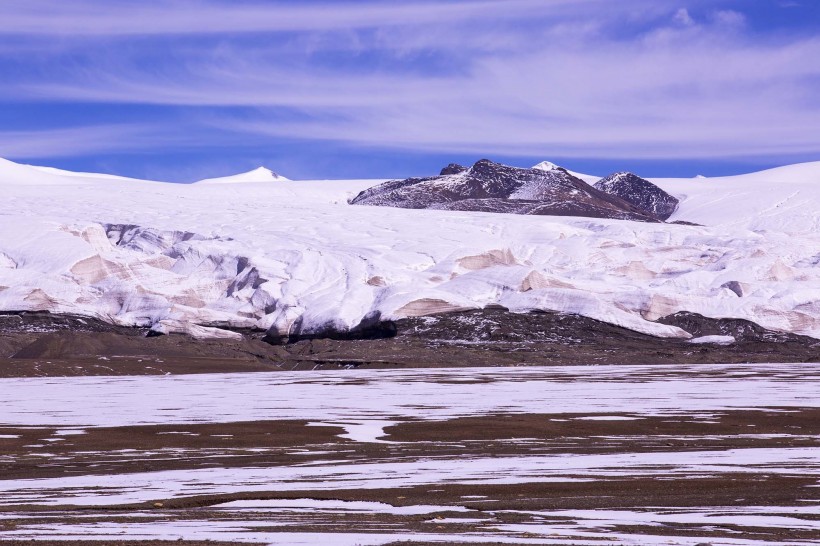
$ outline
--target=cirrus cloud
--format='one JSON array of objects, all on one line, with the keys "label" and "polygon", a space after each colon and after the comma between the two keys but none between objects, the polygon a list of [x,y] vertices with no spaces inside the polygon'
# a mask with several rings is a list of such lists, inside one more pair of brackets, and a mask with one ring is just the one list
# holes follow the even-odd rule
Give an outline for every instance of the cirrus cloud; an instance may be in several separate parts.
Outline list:
[{"label": "cirrus cloud", "polygon": [[[187,115],[167,120],[172,135],[202,135],[203,146],[221,142],[293,142],[332,141],[354,146],[531,156],[665,158],[712,158],[760,155],[771,157],[820,152],[817,139],[820,41],[810,34],[767,33],[752,29],[738,2],[693,0],[684,7],[668,1],[536,0],[387,3],[383,2],[273,3],[190,0],[176,3],[122,2],[102,11],[91,1],[9,0],[2,5],[4,48],[0,49],[0,65],[13,75],[0,90],[0,101],[12,108],[14,103],[151,105],[180,109]],[[67,138],[64,149],[24,131],[17,134],[17,148],[0,139],[0,154],[14,155],[41,145],[59,155],[111,149],[106,139],[86,138],[83,147]],[[139,129],[120,137],[119,148],[150,146]],[[100,116],[90,126],[108,126],[117,121]],[[174,147],[174,138],[156,140]],[[23,63],[14,48],[27,52]]]}]

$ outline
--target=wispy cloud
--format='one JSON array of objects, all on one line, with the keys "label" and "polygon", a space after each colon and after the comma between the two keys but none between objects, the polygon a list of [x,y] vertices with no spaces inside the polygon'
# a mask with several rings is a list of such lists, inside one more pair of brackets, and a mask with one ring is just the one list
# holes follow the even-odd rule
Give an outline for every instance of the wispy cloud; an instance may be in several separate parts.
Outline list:
[{"label": "wispy cloud", "polygon": [[477,21],[497,21],[501,19],[521,19],[532,13],[548,13],[553,17],[577,13],[579,9],[590,9],[607,4],[607,0],[468,0],[444,2],[430,1],[386,2],[241,2],[194,0],[180,0],[172,3],[153,1],[127,1],[112,3],[102,8],[97,0],[5,0],[0,6],[0,18],[4,21],[0,34],[115,36],[157,35],[166,34],[201,34],[316,31],[349,28],[353,29]]},{"label": "wispy cloud", "polygon": [[[28,47],[42,40],[48,61],[33,68],[12,59],[17,75],[0,88],[0,100],[166,105],[187,109],[186,122],[169,121],[165,141],[203,131],[209,141],[276,139],[319,140],[396,149],[577,157],[679,158],[820,152],[815,129],[819,125],[820,39],[803,35],[770,37],[751,34],[745,14],[720,3],[692,0],[683,8],[676,2],[641,0],[622,4],[604,0],[472,0],[456,2],[259,3],[191,0],[173,3],[123,2],[101,11],[96,1],[7,0],[0,6],[1,34]],[[105,138],[106,128],[93,128],[75,141],[37,132],[0,136],[0,155],[33,154],[39,146],[58,155],[152,145],[141,127],[118,139]]]},{"label": "wispy cloud", "polygon": [[740,12],[733,10],[719,10],[711,14],[716,22],[721,25],[731,27],[743,27],[746,23],[746,16]]},{"label": "wispy cloud", "polygon": [[191,145],[201,145],[194,136],[187,138],[178,134],[168,134],[167,127],[154,124],[121,124],[119,125],[84,125],[69,127],[35,130],[0,131],[0,157],[23,159],[53,157],[67,157],[114,152],[137,152],[162,146],[186,144]]},{"label": "wispy cloud", "polygon": [[676,12],[674,16],[674,20],[678,23],[685,26],[691,26],[695,24],[695,22],[686,8],[679,8]]}]

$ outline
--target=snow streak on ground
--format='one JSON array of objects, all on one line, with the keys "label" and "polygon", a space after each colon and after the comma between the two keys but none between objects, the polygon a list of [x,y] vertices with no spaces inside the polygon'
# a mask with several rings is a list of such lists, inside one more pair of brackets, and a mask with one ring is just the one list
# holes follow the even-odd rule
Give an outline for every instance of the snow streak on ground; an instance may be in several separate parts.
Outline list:
[{"label": "snow streak on ground", "polygon": [[820,476],[820,450],[813,448],[723,450],[719,451],[688,451],[676,453],[630,453],[609,455],[577,455],[473,458],[445,460],[424,458],[410,462],[352,463],[263,468],[223,468],[182,471],[149,472],[108,476],[102,481],[99,476],[74,476],[63,478],[0,481],[1,506],[39,504],[52,506],[71,505],[93,506],[147,502],[156,499],[245,492],[284,491],[311,491],[398,488],[439,483],[486,484],[516,484],[547,482],[571,482],[629,476],[668,479],[675,477],[719,475],[737,473],[793,474],[804,473]]},{"label": "snow streak on ground", "polygon": [[[0,522],[14,520],[0,538],[118,538],[231,540],[277,544],[384,544],[405,538],[428,544],[442,541],[529,544],[653,544],[757,546],[785,543],[774,537],[789,536],[788,544],[814,544],[820,537],[820,451],[813,431],[789,425],[784,433],[756,433],[753,422],[727,435],[657,435],[658,423],[694,423],[706,431],[728,413],[758,412],[785,417],[819,407],[820,369],[816,364],[645,366],[579,366],[509,369],[482,368],[238,374],[217,375],[0,379],[0,428],[25,432],[34,427],[52,427],[59,438],[82,438],[98,427],[118,427],[153,423],[270,422],[297,420],[346,424],[354,430],[335,444],[313,444],[291,464],[257,464],[253,466],[194,466],[178,470],[80,474],[34,479],[0,479]],[[660,417],[642,433],[584,436],[581,426],[569,437],[509,438],[502,433],[498,441],[452,438],[449,442],[397,440],[376,430],[387,424],[429,422],[504,414],[553,415],[552,421],[612,431]],[[746,480],[756,498],[726,497],[721,505],[693,505],[691,496],[680,496],[687,504],[673,505],[665,494],[696,480],[721,486],[698,493],[706,497]],[[622,504],[607,508],[558,509],[536,504],[592,495],[599,504],[609,483],[627,483]],[[794,494],[785,502],[760,505],[761,500],[774,499],[760,488],[793,487]],[[168,505],[193,497],[223,499],[195,508],[173,511]],[[351,492],[384,491],[385,501],[341,500]],[[415,490],[428,491],[422,501],[409,504],[400,501]],[[46,453],[53,446],[31,445],[52,466],[61,464]],[[634,505],[632,486],[646,490],[646,504]],[[511,498],[499,505],[498,488],[512,487]],[[178,430],[160,432],[164,438],[199,435]],[[177,459],[192,457],[192,449],[167,454]],[[377,450],[348,455],[363,443]],[[114,452],[120,460],[149,454]]]},{"label": "snow streak on ground", "polygon": [[737,177],[655,181],[682,201],[672,220],[694,221],[704,226],[649,224],[621,221],[349,206],[346,200],[379,181],[284,181],[262,170],[201,184],[181,185],[27,167],[0,160],[0,310],[43,310],[90,315],[124,325],[149,325],[161,331],[185,331],[198,336],[233,336],[231,332],[208,327],[223,324],[271,329],[280,334],[352,328],[365,317],[399,317],[499,303],[515,311],[541,309],[580,314],[658,336],[689,337],[680,329],[652,322],[663,316],[685,310],[713,317],[746,318],[771,329],[820,336],[820,163],[799,165]]},{"label": "snow streak on ground", "polygon": [[[255,520],[213,523],[198,521],[176,521],[171,522],[111,524],[50,525],[44,528],[45,533],[40,536],[55,540],[81,540],[93,536],[95,540],[123,540],[124,535],[136,540],[151,540],[158,539],[175,540],[179,537],[186,537],[190,540],[216,540],[261,543],[268,543],[272,546],[323,546],[331,544],[335,546],[379,546],[391,543],[412,540],[414,544],[459,543],[572,546],[699,546],[703,544],[703,537],[676,537],[608,532],[592,532],[573,529],[571,525],[563,526],[536,526],[510,525],[498,530],[511,532],[520,536],[503,536],[496,532],[460,534],[454,532],[442,534],[424,533],[405,534],[401,533],[307,533],[277,532],[275,524],[259,522]],[[784,543],[736,538],[723,538],[709,542],[709,546],[773,546]],[[808,541],[796,541],[787,543],[792,546],[816,544]],[[24,533],[10,533],[10,536],[31,536]],[[551,535],[531,538],[540,532]],[[431,523],[441,526],[439,520]],[[271,530],[259,530],[266,527]]]}]

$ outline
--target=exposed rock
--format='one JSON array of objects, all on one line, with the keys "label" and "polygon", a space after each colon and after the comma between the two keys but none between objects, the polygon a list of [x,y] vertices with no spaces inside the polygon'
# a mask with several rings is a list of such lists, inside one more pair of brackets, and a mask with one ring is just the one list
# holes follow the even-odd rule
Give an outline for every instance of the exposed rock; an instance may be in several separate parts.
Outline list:
[{"label": "exposed rock", "polygon": [[650,215],[662,220],[668,219],[677,209],[679,200],[652,183],[630,172],[620,172],[609,175],[594,184],[595,188],[610,195],[616,196],[630,203]]},{"label": "exposed rock", "polygon": [[626,219],[652,222],[658,219],[617,196],[599,191],[560,167],[548,170],[515,168],[485,160],[477,161],[471,168],[458,172],[446,167],[441,176],[389,181],[364,191],[351,200],[350,204],[434,209],[476,211],[536,215],[580,216],[584,217]]},{"label": "exposed rock", "polygon": [[60,332],[126,333],[136,335],[140,332],[144,332],[144,329],[117,326],[94,318],[63,314],[56,314],[45,311],[1,311],[0,316],[0,332],[7,334],[16,333],[29,333],[38,334]]},{"label": "exposed rock", "polygon": [[353,332],[323,331],[302,331],[295,327],[290,336],[264,339],[264,331],[236,330],[243,339],[198,339],[188,334],[147,337],[144,329],[117,327],[92,319],[41,313],[0,314],[0,377],[35,375],[94,375],[190,373],[353,367],[413,367],[645,363],[816,362],[820,341],[808,337],[771,332],[745,320],[711,319],[685,312],[660,319],[665,323],[674,323],[697,336],[732,336],[737,341],[726,346],[710,342],[696,346],[686,340],[658,338],[578,315],[547,312],[512,313],[502,306],[385,321],[374,315]]},{"label": "exposed rock", "polygon": [[726,288],[730,290],[735,293],[739,297],[743,297],[748,289],[745,284],[737,281],[729,281],[721,285],[721,288]]},{"label": "exposed rock", "polygon": [[[423,317],[410,317],[395,321],[398,338],[420,337],[429,342],[503,343],[508,342],[531,343],[535,342],[574,343],[589,343],[595,335],[613,342],[616,338],[627,344],[632,340],[656,340],[660,345],[675,346],[684,346],[692,340],[665,339],[646,335],[582,316],[550,312],[512,313],[500,306],[485,309],[446,313]],[[695,313],[682,312],[660,318],[657,322],[679,327],[695,337],[730,336],[741,342],[783,343],[787,342],[804,343],[809,346],[820,345],[817,340],[793,334],[774,332],[749,321],[738,319],[712,319]]]},{"label": "exposed rock", "polygon": [[182,231],[162,231],[135,225],[117,224],[101,224],[112,245],[145,253],[168,251],[177,243],[193,240],[205,240],[205,237],[194,233]]},{"label": "exposed rock", "polygon": [[341,341],[370,340],[388,338],[396,336],[396,327],[394,321],[383,321],[380,314],[375,313],[365,317],[359,324],[352,328],[348,329],[329,323],[317,328],[306,328],[302,319],[297,319],[293,324],[289,332],[285,333],[277,332],[274,328],[268,331],[263,340],[272,345],[278,345],[291,344],[307,340],[324,340],[322,339]]},{"label": "exposed rock", "polygon": [[684,312],[679,312],[674,314],[660,318],[657,322],[678,327],[690,333],[696,338],[715,336],[730,336],[741,342],[781,342],[802,340],[817,343],[809,338],[789,333],[775,332],[764,328],[753,322],[747,320],[726,318],[722,319],[709,318],[696,313]]},{"label": "exposed rock", "polygon": [[[190,333],[175,333],[168,335],[152,336],[153,331],[142,328],[116,326],[91,317],[26,311],[0,313],[0,364],[4,359],[21,360],[35,360],[42,366],[47,365],[42,359],[56,359],[82,361],[114,373],[119,362],[129,359],[134,362],[145,360],[145,366],[157,365],[157,358],[181,358],[202,361],[202,366],[191,361],[192,369],[214,372],[213,361],[225,360],[228,370],[239,362],[263,362],[266,366],[238,367],[237,371],[269,369],[273,366],[269,361],[281,358],[280,349],[262,342],[263,332],[248,330],[221,331],[232,336],[198,338]],[[7,376],[15,372],[0,369],[0,376]],[[66,375],[78,375],[76,371],[66,370]]]},{"label": "exposed rock", "polygon": [[467,168],[459,164],[454,163],[450,163],[439,172],[441,176],[458,174],[467,170]]}]

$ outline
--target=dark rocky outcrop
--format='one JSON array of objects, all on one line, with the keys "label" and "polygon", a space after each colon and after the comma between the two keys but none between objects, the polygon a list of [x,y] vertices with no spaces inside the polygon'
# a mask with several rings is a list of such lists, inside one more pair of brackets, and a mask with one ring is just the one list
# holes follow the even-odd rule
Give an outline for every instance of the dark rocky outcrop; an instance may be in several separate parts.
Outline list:
[{"label": "dark rocky outcrop", "polygon": [[458,174],[467,170],[467,168],[459,164],[454,163],[450,163],[440,171],[440,175],[442,176]]},{"label": "dark rocky outcrop", "polygon": [[695,337],[710,336],[732,336],[739,342],[761,342],[774,343],[795,342],[818,343],[810,338],[791,333],[768,330],[757,324],[748,320],[731,318],[709,318],[696,313],[686,312],[680,312],[660,318],[657,322],[679,327]]},{"label": "dark rocky outcrop", "polygon": [[394,337],[397,332],[395,322],[388,320],[382,320],[380,313],[376,312],[367,316],[355,327],[349,329],[339,328],[331,322],[318,328],[305,329],[302,320],[298,320],[293,324],[289,333],[285,335],[270,330],[262,340],[272,345],[280,345],[293,344],[300,341],[325,339],[339,341],[374,340]]},{"label": "dark rocky outcrop", "polygon": [[662,318],[658,322],[679,326],[696,337],[707,335],[733,335],[737,342],[726,345],[693,345],[686,340],[657,338],[585,317],[548,312],[514,313],[496,305],[482,309],[388,321],[374,315],[349,334],[330,330],[307,332],[297,328],[286,338],[266,339],[264,331],[240,330],[242,340],[196,339],[182,333],[148,338],[144,329],[112,326],[90,318],[24,312],[0,314],[0,377],[79,375],[127,375],[181,373],[203,373],[361,367],[372,368],[466,366],[495,366],[644,363],[817,362],[820,340],[792,334],[769,331],[753,323],[737,319],[712,319],[691,313],[679,313]]},{"label": "dark rocky outcrop", "polygon": [[389,181],[364,191],[349,202],[354,205],[368,205],[423,209],[460,210],[535,215],[575,216],[635,220],[651,222],[659,221],[656,217],[624,199],[598,190],[561,168],[549,170],[515,168],[485,160],[477,161],[471,168],[459,171],[459,166],[451,165],[445,168],[440,176]]},{"label": "dark rocky outcrop", "polygon": [[610,175],[595,183],[594,187],[599,190],[628,202],[649,214],[661,220],[667,220],[677,209],[679,200],[652,183],[630,172],[618,172]]}]

